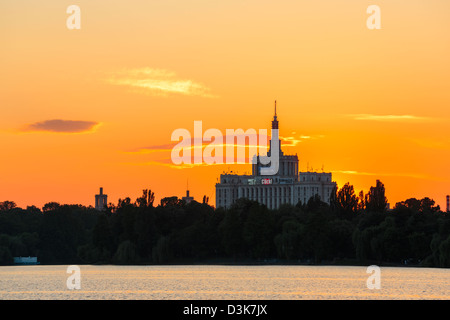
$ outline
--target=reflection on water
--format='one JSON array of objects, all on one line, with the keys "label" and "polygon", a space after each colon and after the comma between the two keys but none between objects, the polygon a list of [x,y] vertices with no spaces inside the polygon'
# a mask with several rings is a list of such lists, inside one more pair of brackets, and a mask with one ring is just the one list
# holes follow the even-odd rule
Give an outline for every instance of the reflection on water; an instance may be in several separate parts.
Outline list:
[{"label": "reflection on water", "polygon": [[198,300],[215,299],[264,299],[268,300],[285,299],[450,299],[450,269],[381,267],[381,290],[368,290],[366,282],[370,274],[366,273],[366,267],[334,266],[103,266],[81,265],[81,290],[67,290],[66,280],[71,275],[66,272],[67,266],[8,266],[0,267],[0,299],[168,299],[194,299]]}]

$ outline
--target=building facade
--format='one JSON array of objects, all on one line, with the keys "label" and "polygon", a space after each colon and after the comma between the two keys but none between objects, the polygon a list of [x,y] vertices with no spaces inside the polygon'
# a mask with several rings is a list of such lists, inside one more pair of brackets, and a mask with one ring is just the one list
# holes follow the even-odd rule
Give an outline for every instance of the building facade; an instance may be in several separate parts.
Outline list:
[{"label": "building facade", "polygon": [[[318,195],[322,201],[329,203],[331,194],[336,186],[336,183],[332,181],[332,174],[324,172],[299,172],[299,161],[297,155],[284,155],[281,149],[281,143],[279,143],[279,162],[278,173],[274,175],[261,175],[261,168],[268,166],[261,163],[259,157],[252,163],[252,175],[222,174],[220,177],[220,182],[216,184],[216,208],[229,208],[238,198],[245,198],[257,201],[262,204],[266,205],[269,209],[277,209],[283,204],[289,204],[296,205],[298,202],[305,203],[313,196]],[[275,104],[275,114],[272,123],[272,134],[278,127],[278,123]],[[272,144],[267,154],[271,155]],[[272,139],[278,139],[278,136],[272,135]]]},{"label": "building facade", "polygon": [[107,207],[107,195],[105,194],[103,194],[103,189],[101,186],[100,191],[100,193],[96,195],[95,196],[95,209],[102,211]]}]

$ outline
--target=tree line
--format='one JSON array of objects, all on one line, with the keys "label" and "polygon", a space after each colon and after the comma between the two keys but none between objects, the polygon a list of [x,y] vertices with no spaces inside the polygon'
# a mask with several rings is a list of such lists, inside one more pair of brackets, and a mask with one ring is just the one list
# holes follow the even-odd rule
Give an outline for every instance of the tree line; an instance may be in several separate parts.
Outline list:
[{"label": "tree line", "polygon": [[450,267],[450,214],[440,210],[433,200],[428,198],[418,199],[412,198],[398,203],[391,209],[387,208],[384,185],[379,181],[366,193],[356,194],[353,186],[348,183],[333,192],[329,205],[316,196],[296,205],[285,204],[273,211],[258,202],[240,198],[230,209],[210,207],[205,196],[202,203],[195,201],[187,203],[176,197],[163,198],[158,206],[154,204],[154,193],[150,190],[143,190],[142,196],[133,201],[129,198],[119,199],[117,205],[111,204],[103,211],[80,205],[63,205],[53,202],[47,203],[41,209],[31,205],[25,209],[17,207],[13,201],[0,201],[0,264],[12,264],[15,256],[37,256],[41,264],[156,264],[199,263],[295,263],[317,264],[324,263],[362,265],[373,264],[404,264],[431,267]]}]

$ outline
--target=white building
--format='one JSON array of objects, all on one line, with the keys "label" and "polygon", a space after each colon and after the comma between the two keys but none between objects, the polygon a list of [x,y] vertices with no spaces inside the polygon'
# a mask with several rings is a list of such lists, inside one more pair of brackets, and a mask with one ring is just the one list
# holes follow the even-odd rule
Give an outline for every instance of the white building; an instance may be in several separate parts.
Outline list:
[{"label": "white building", "polygon": [[[220,182],[216,184],[216,208],[222,207],[229,208],[238,198],[245,198],[257,201],[262,204],[266,205],[269,209],[275,209],[286,203],[295,205],[299,202],[306,203],[312,196],[319,195],[322,201],[329,203],[331,194],[336,185],[332,180],[332,174],[323,172],[299,172],[299,161],[297,155],[284,155],[280,147],[279,167],[277,175],[260,175],[260,169],[266,165],[261,164],[258,156],[257,163],[252,164],[252,175],[222,174],[220,177]],[[278,129],[278,123],[275,105],[275,114],[272,123],[272,129]],[[267,156],[270,156],[270,149]]]}]

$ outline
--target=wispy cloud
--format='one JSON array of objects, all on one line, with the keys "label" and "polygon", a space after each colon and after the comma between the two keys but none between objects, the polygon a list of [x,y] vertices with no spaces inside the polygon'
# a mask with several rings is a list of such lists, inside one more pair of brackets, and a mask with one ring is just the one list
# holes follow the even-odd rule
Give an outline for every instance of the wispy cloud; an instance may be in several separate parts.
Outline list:
[{"label": "wispy cloud", "polygon": [[136,154],[148,154],[158,152],[166,152],[170,151],[176,146],[177,142],[173,142],[173,143],[157,145],[148,146],[135,149],[127,151],[125,151],[125,153]]},{"label": "wispy cloud", "polygon": [[[145,154],[156,152],[160,152],[184,149],[185,150],[193,150],[197,148],[204,148],[207,146],[212,144],[213,142],[209,141],[205,141],[201,138],[191,137],[187,145],[189,146],[177,147],[180,141],[175,141],[167,144],[155,145],[148,146],[139,148],[132,150],[126,151],[126,153]],[[251,138],[257,141],[269,141],[270,138],[260,134],[251,135],[251,136],[236,134],[237,135],[228,136],[226,135],[219,137],[221,142],[214,141],[214,146],[221,148],[225,148],[229,146],[237,147],[254,148],[264,149],[266,150],[270,147],[267,145],[258,145],[258,143],[250,143],[252,142]],[[234,143],[227,143],[228,138],[232,139],[235,138]],[[238,143],[242,138],[246,138],[243,143]]]},{"label": "wispy cloud", "polygon": [[333,173],[337,173],[349,175],[357,175],[368,176],[389,177],[404,177],[420,179],[435,180],[439,180],[439,178],[430,176],[425,174],[415,173],[401,173],[403,172],[395,173],[381,173],[369,172],[365,172],[350,170],[334,170]]},{"label": "wispy cloud", "polygon": [[184,169],[196,167],[201,166],[205,166],[207,165],[203,163],[197,164],[191,163],[193,164],[186,164],[174,165],[171,161],[170,159],[159,159],[161,160],[156,160],[144,162],[128,163],[127,164],[139,165],[148,166],[161,166],[168,167],[174,169]]},{"label": "wispy cloud", "polygon": [[[299,136],[286,136],[280,137],[281,142],[283,147],[292,147],[296,146],[300,143],[306,140],[309,140],[321,138],[325,137],[322,135],[317,135],[313,136],[307,135],[301,135]],[[295,132],[292,133],[295,134]]]},{"label": "wispy cloud", "polygon": [[51,120],[47,120],[28,124],[21,129],[21,131],[26,132],[33,132],[38,131],[60,133],[80,133],[93,131],[100,123],[91,121],[68,120],[55,119]]},{"label": "wispy cloud", "polygon": [[414,115],[391,115],[393,114],[386,115],[364,114],[349,114],[351,115],[347,115],[355,120],[377,121],[388,121],[392,122],[405,121],[427,121],[432,120],[432,118],[416,116]]},{"label": "wispy cloud", "polygon": [[385,176],[385,174],[381,174],[370,172],[363,172],[351,170],[334,170],[333,173],[337,173],[349,175],[356,175],[373,176]]},{"label": "wispy cloud", "polygon": [[[289,136],[287,137],[280,137],[281,142],[282,146],[290,147],[291,146],[295,146],[302,142],[302,139],[297,138],[295,137]],[[306,139],[309,139],[309,137],[306,137]]]},{"label": "wispy cloud", "polygon": [[174,72],[162,69],[141,68],[139,69],[130,69],[112,73],[110,77],[105,80],[109,83],[115,85],[127,86],[135,88],[139,88],[143,90],[142,92],[155,95],[166,96],[170,94],[179,94],[193,96],[197,96],[209,98],[217,97],[211,93],[209,88],[200,83],[190,79],[180,79]]}]

